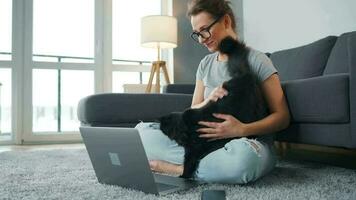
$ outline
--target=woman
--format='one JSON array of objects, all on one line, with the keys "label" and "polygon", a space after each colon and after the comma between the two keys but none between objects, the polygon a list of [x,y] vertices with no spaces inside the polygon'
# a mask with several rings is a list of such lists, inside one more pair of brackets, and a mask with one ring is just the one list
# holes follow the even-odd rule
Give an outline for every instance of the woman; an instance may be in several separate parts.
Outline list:
[{"label": "woman", "polygon": [[[209,154],[201,160],[195,175],[196,179],[208,182],[233,183],[241,184],[253,181],[263,176],[274,168],[276,161],[276,157],[273,147],[273,133],[285,128],[289,125],[289,113],[288,109],[277,72],[269,58],[262,53],[250,48],[248,59],[252,67],[252,70],[262,82],[260,86],[269,109],[270,113],[266,118],[252,123],[243,123],[231,115],[221,114],[216,114],[215,117],[225,120],[221,123],[211,122],[198,122],[206,127],[198,130],[202,137],[209,139],[218,139],[234,137],[241,137],[237,139],[233,139],[222,148]],[[221,40],[228,36],[238,39],[234,15],[228,1],[223,0],[194,0],[190,2],[188,12],[193,30],[192,39],[206,47],[212,54],[207,55],[200,63],[196,76],[196,83],[191,108],[197,108],[201,107],[211,100],[215,101],[227,95],[227,91],[221,87],[222,83],[230,79],[227,69],[227,56],[218,51],[218,45]],[[183,164],[184,149],[166,137],[154,123],[141,123],[136,126],[140,133],[152,170],[166,173],[181,174],[183,170]],[[247,139],[247,136],[257,136],[255,140]]]}]

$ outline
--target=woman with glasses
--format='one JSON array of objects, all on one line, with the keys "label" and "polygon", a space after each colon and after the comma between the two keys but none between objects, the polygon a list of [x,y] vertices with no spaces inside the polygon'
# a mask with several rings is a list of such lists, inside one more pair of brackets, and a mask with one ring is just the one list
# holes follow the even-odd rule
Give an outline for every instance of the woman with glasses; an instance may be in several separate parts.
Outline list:
[{"label": "woman with glasses", "polygon": [[[287,127],[289,123],[289,112],[277,72],[269,58],[264,54],[249,47],[248,60],[252,68],[251,70],[256,74],[261,83],[260,87],[269,108],[270,113],[265,119],[250,123],[243,123],[231,115],[221,114],[216,114],[215,117],[225,120],[221,123],[213,122],[199,122],[207,127],[198,130],[203,138],[216,139],[239,137],[228,142],[225,147],[212,152],[202,159],[194,177],[201,181],[240,184],[254,181],[272,170],[276,163],[276,157],[273,147],[273,133]],[[187,13],[190,19],[193,30],[191,37],[194,41],[206,47],[211,53],[200,62],[196,75],[196,83],[191,108],[197,108],[202,107],[210,101],[216,101],[228,94],[222,87],[222,83],[230,79],[227,67],[228,56],[219,52],[218,47],[221,40],[228,36],[238,39],[234,14],[228,1],[222,0],[192,0],[189,4]],[[163,134],[155,123],[141,123],[137,125],[139,131],[149,159],[152,170],[167,173],[181,174],[183,170],[184,149]],[[248,136],[256,136],[257,139],[247,139]]]}]

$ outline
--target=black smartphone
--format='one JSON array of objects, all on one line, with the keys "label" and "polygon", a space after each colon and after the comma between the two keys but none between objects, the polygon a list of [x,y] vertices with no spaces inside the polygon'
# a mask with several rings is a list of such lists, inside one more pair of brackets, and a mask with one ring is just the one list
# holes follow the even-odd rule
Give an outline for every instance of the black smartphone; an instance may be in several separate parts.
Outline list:
[{"label": "black smartphone", "polygon": [[226,194],[224,190],[205,190],[202,192],[201,199],[202,200],[225,200],[226,198]]}]

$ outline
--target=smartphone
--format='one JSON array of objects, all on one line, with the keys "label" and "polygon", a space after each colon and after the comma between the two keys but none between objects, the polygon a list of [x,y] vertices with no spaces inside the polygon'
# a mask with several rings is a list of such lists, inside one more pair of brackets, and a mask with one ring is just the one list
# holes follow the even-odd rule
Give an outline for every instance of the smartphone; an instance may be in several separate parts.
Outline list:
[{"label": "smartphone", "polygon": [[205,190],[202,192],[201,199],[202,200],[224,200],[226,199],[226,195],[225,190]]}]

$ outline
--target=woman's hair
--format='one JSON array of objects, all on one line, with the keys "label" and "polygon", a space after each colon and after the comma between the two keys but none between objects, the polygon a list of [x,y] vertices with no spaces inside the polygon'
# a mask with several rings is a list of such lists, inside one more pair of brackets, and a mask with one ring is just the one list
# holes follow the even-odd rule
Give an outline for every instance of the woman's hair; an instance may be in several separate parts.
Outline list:
[{"label": "woman's hair", "polygon": [[236,23],[234,14],[230,6],[231,1],[223,0],[192,0],[188,3],[188,7],[187,16],[190,17],[196,15],[202,12],[206,12],[208,13],[215,19],[227,14],[231,19],[231,25],[233,30],[236,30]]}]

